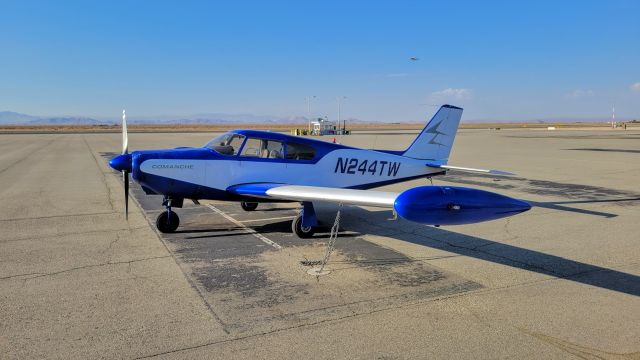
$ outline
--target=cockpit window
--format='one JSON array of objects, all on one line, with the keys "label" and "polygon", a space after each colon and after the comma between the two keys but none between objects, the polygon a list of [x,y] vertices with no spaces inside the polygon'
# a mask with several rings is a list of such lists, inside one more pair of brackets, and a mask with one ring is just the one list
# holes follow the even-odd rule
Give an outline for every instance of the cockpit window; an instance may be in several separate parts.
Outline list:
[{"label": "cockpit window", "polygon": [[283,144],[279,141],[256,138],[249,137],[244,146],[240,157],[253,157],[275,159],[283,159]]},{"label": "cockpit window", "polygon": [[288,142],[286,145],[286,159],[291,160],[312,160],[315,156],[316,150],[312,147],[306,145],[295,143]]},{"label": "cockpit window", "polygon": [[244,140],[245,136],[239,134],[231,133],[226,133],[215,137],[204,146],[215,151],[221,154],[230,156],[237,155]]}]

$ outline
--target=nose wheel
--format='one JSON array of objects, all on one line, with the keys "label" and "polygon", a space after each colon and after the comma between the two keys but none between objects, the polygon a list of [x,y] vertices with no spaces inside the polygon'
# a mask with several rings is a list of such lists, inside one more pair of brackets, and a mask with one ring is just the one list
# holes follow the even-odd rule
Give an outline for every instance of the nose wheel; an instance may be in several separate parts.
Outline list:
[{"label": "nose wheel", "polygon": [[169,211],[164,211],[160,214],[158,216],[156,220],[156,227],[160,232],[165,233],[171,233],[175,232],[179,225],[180,221],[178,216],[174,211],[168,210]]},{"label": "nose wheel", "polygon": [[158,215],[156,222],[156,227],[160,232],[165,233],[171,233],[175,232],[178,227],[180,222],[179,218],[177,214],[171,210],[172,206],[178,207],[182,207],[183,201],[181,198],[177,199],[165,196],[163,200],[163,206],[165,206],[166,210]]}]

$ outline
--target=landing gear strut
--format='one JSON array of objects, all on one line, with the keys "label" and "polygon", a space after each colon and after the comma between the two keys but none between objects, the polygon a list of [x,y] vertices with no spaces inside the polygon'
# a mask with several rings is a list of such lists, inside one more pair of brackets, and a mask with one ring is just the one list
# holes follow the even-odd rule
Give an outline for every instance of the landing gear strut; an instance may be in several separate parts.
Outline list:
[{"label": "landing gear strut", "polygon": [[156,226],[159,231],[163,233],[171,233],[175,232],[178,227],[180,222],[179,217],[175,212],[171,210],[172,205],[172,201],[176,201],[177,208],[182,206],[182,199],[178,199],[174,200],[165,197],[162,204],[166,207],[166,211],[159,214],[156,220]]},{"label": "landing gear strut", "polygon": [[256,202],[241,202],[241,206],[243,210],[248,211],[254,211],[258,207],[258,203]]},{"label": "landing gear strut", "polygon": [[292,224],[292,232],[300,238],[310,238],[315,234],[316,228],[318,224],[316,215],[312,202],[303,202],[303,207],[301,212],[293,219]]}]

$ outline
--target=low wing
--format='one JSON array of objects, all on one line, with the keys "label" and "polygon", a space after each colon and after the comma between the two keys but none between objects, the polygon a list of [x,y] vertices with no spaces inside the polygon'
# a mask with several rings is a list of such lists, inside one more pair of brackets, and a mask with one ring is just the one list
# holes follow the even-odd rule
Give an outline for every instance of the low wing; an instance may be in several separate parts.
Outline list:
[{"label": "low wing", "polygon": [[242,184],[229,187],[227,191],[237,195],[248,196],[258,198],[298,201],[325,201],[345,204],[371,206],[389,208],[393,208],[398,193],[390,192],[336,188],[279,184],[269,183],[253,183],[249,184]]},{"label": "low wing", "polygon": [[491,174],[496,175],[516,175],[509,172],[498,170],[477,169],[477,168],[462,167],[446,165],[443,165],[432,163],[425,164],[429,167],[443,169],[452,170],[456,170],[470,172],[475,172]]}]

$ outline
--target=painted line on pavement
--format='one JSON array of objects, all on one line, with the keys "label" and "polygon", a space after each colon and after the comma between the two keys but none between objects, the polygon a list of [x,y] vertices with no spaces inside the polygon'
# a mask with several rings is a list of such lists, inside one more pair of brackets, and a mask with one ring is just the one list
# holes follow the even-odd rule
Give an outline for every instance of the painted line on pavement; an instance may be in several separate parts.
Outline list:
[{"label": "painted line on pavement", "polygon": [[280,250],[282,247],[278,244],[252,229],[247,226],[241,222],[223,212],[223,211],[213,206],[214,205],[207,204],[206,206],[226,219],[231,222],[247,231],[249,233],[265,243],[275,248],[276,249]]}]

